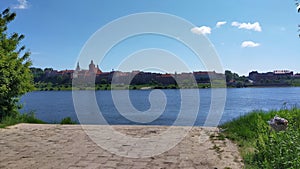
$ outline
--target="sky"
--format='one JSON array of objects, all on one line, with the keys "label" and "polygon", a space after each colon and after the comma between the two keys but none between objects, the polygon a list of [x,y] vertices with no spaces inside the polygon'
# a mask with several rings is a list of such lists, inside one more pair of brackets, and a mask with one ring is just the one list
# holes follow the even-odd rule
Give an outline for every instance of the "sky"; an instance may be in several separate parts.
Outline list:
[{"label": "sky", "polygon": [[[81,52],[85,44],[95,32],[118,18],[133,14],[147,12],[157,12],[169,14],[182,18],[194,25],[189,31],[193,35],[205,36],[215,49],[224,70],[230,70],[241,75],[247,75],[251,71],[266,72],[276,70],[291,70],[296,73],[300,71],[300,39],[298,35],[298,24],[300,24],[300,15],[297,11],[294,0],[285,1],[281,0],[250,0],[220,0],[216,1],[206,0],[191,0],[187,1],[179,0],[90,0],[83,1],[64,0],[0,0],[0,11],[10,7],[12,11],[17,13],[17,17],[9,26],[9,32],[16,32],[24,34],[25,38],[22,42],[31,52],[31,57],[34,67],[44,68],[49,67],[60,70],[69,69],[74,69]],[[196,61],[194,54],[178,41],[169,38],[156,35],[144,35],[129,38],[115,45],[105,56],[99,65],[102,71],[109,71],[119,68],[119,64],[127,57],[140,50],[152,48],[162,49],[178,55],[188,66],[192,71],[206,70],[202,62]],[[88,66],[80,63],[82,67]],[[118,30],[123,31],[121,26]]]}]

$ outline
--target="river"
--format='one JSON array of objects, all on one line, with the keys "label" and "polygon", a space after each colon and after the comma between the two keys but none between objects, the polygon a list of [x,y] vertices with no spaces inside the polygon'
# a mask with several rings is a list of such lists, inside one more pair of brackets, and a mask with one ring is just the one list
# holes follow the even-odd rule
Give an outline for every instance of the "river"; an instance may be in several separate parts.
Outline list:
[{"label": "river", "polygon": [[[191,103],[190,108],[185,108],[182,112],[187,119],[189,115],[194,121],[192,125],[200,126],[204,125],[208,114],[212,104],[212,89],[195,89],[173,90],[170,89],[166,90],[132,90],[128,91],[116,90],[114,91],[118,98],[113,99],[111,91],[77,91],[77,93],[82,94],[83,98],[95,94],[96,102],[100,113],[108,124],[116,124],[121,125],[125,124],[134,125],[138,124],[149,125],[173,125],[176,120],[179,116],[180,111],[182,107],[188,107],[181,104],[185,98],[183,93],[192,93],[192,95],[187,97],[191,102],[184,102],[184,104]],[[222,89],[226,91],[225,100],[225,106],[221,113],[220,119],[220,123],[224,123],[254,110],[261,110],[265,111],[292,107],[300,104],[300,88],[294,87],[284,87],[282,88],[236,88]],[[24,106],[21,112],[25,112],[34,111],[37,117],[42,120],[51,123],[60,122],[61,118],[70,117],[74,120],[78,121],[77,115],[73,104],[72,91],[33,91],[21,97],[21,102]],[[127,115],[119,112],[123,110],[128,111],[133,110],[128,103],[131,103],[136,110],[141,115],[145,115],[145,119],[137,120],[133,118],[134,114]],[[94,102],[92,98],[86,98],[82,105],[88,105]],[[191,112],[191,116],[188,112],[193,109],[197,108],[196,116]],[[126,92],[129,92],[130,102],[126,103]],[[192,98],[195,94],[199,96],[199,100]],[[191,123],[182,123],[182,125],[191,125]],[[152,116],[148,116],[144,112],[148,112]],[[80,111],[85,111],[83,107]],[[86,111],[90,111],[87,107]],[[138,117],[143,119],[143,116]],[[150,102],[152,102],[152,108]]]}]

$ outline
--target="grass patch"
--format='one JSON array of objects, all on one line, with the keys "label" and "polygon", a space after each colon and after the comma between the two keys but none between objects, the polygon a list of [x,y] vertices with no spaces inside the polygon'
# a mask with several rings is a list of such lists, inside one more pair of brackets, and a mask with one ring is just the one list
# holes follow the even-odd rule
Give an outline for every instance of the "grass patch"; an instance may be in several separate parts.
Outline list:
[{"label": "grass patch", "polygon": [[[29,112],[31,113],[22,114],[18,114],[15,116],[7,116],[2,119],[0,123],[0,128],[5,128],[9,126],[15,125],[21,123],[41,124],[45,124],[47,123],[43,121],[36,118],[34,112]],[[69,117],[65,117],[67,118],[63,118],[60,123],[52,123],[55,124],[63,124],[61,125],[68,124],[78,124],[78,122],[74,121]]]},{"label": "grass patch", "polygon": [[63,125],[68,124],[79,124],[77,122],[72,120],[71,117],[65,117],[67,118],[63,118],[60,123],[61,124]]},{"label": "grass patch", "polygon": [[14,117],[10,116],[7,116],[2,119],[0,123],[0,128],[5,128],[5,127],[21,123],[30,123],[41,124],[45,124],[45,122],[43,122],[43,121],[36,118],[33,112],[29,112],[31,113],[22,114],[18,114]]},{"label": "grass patch", "polygon": [[[225,129],[224,133],[226,137],[236,142],[238,145],[246,166],[246,168],[300,168],[300,109],[296,108],[287,109],[276,111],[265,112],[261,111],[255,111],[232,121],[224,124],[219,127]],[[279,132],[271,130],[267,122],[269,120],[277,115],[286,119],[290,122],[287,130]]]}]

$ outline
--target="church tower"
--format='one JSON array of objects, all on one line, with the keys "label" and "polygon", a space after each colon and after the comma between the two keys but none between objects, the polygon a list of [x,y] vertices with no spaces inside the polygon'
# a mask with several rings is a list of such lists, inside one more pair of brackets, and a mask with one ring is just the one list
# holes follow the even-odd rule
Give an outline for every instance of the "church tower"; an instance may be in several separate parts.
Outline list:
[{"label": "church tower", "polygon": [[97,64],[97,66],[96,66],[93,61],[92,59],[91,62],[89,65],[89,73],[100,74],[102,74],[102,72]]},{"label": "church tower", "polygon": [[96,70],[95,63],[94,65],[93,60],[91,60],[91,63],[89,65],[89,71],[95,73],[96,73],[95,70]]},{"label": "church tower", "polygon": [[80,71],[80,66],[78,61],[77,64],[76,71]]}]

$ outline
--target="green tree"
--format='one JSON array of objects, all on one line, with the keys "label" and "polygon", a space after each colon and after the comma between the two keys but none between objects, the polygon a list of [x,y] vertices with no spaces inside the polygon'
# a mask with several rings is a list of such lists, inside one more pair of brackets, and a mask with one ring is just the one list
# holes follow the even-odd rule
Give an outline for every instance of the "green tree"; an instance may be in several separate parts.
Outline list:
[{"label": "green tree", "polygon": [[25,51],[25,46],[20,46],[20,43],[24,36],[17,33],[7,33],[7,25],[16,18],[16,13],[11,13],[9,9],[5,9],[0,15],[0,121],[6,116],[16,116],[20,107],[18,102],[20,96],[33,89],[32,76],[29,67],[31,66],[31,62],[29,58],[30,53]]},{"label": "green tree", "polygon": [[226,82],[231,82],[229,81],[234,80],[233,73],[231,71],[227,70],[225,72]]},{"label": "green tree", "polygon": [[43,70],[41,68],[37,68],[31,67],[30,69],[34,79],[34,82],[38,82],[42,81],[43,78],[45,74]]}]

